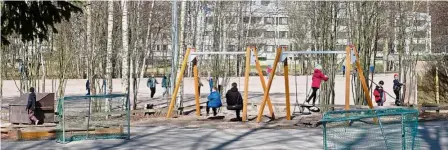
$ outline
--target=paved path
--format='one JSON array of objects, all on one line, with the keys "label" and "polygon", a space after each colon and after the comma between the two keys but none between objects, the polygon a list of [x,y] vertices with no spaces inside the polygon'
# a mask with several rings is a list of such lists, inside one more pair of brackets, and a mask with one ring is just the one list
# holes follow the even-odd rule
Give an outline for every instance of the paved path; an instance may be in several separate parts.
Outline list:
[{"label": "paved path", "polygon": [[[191,128],[152,127],[133,127],[132,132],[137,135],[132,136],[132,140],[95,140],[71,142],[65,145],[57,143],[53,141],[36,141],[14,142],[1,142],[1,149],[9,150],[24,149],[35,149],[39,150],[50,149],[93,149],[97,150],[108,149],[165,149],[169,150],[174,149],[184,149],[188,150],[207,149],[287,149],[305,149],[309,150],[322,149],[322,129],[318,128],[284,129],[213,129]],[[420,124],[419,129],[419,133],[421,149],[436,150],[448,150],[448,126],[447,128],[448,121],[439,121],[437,122],[429,122]]]}]

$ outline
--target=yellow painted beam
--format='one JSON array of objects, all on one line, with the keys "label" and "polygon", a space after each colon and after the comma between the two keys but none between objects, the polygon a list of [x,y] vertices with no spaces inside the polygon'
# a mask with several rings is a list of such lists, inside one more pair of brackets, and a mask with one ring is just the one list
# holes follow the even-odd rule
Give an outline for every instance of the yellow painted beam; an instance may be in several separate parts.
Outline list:
[{"label": "yellow painted beam", "polygon": [[249,81],[250,63],[250,47],[247,47],[246,52],[246,56],[245,73],[244,91],[243,104],[243,110],[242,121],[247,121],[247,111],[248,95]]},{"label": "yellow painted beam", "polygon": [[290,99],[289,82],[289,72],[288,63],[288,59],[284,60],[284,74],[285,86],[286,102],[286,118],[287,120],[291,120],[290,103]]},{"label": "yellow painted beam", "polygon": [[174,91],[172,95],[171,101],[169,106],[166,118],[167,118],[171,117],[174,106],[180,85],[180,84],[183,79],[184,73],[186,66],[186,65],[188,61],[188,57],[190,54],[190,48],[187,48],[181,68],[181,71],[179,72],[178,73],[177,81],[176,82]]},{"label": "yellow painted beam", "polygon": [[200,110],[200,98],[199,91],[198,87],[200,86],[199,84],[198,71],[197,64],[197,60],[195,59],[193,64],[194,66],[193,65],[194,78],[195,94],[196,110],[196,115],[199,116],[201,115]]},{"label": "yellow painted beam", "polygon": [[278,61],[279,63],[280,56],[282,52],[282,48],[278,47],[277,50],[276,56],[274,62],[273,70],[271,71],[274,72],[270,74],[270,76],[267,87],[267,91],[264,92],[264,94],[262,102],[259,109],[257,118],[257,122],[260,122],[262,117],[263,111],[266,104],[269,93],[275,73],[277,67]]},{"label": "yellow painted beam", "polygon": [[370,108],[373,109],[373,105],[368,88],[365,78],[364,73],[363,75],[363,70],[361,66],[358,52],[355,46],[353,46],[354,53],[357,59],[356,60],[356,64],[359,76],[359,78],[361,82],[363,89],[364,93],[366,96],[367,101]]},{"label": "yellow painted beam", "polygon": [[350,86],[351,68],[351,46],[346,46],[346,54],[345,77],[346,86],[345,89],[345,110],[349,110],[350,108]]},{"label": "yellow painted beam", "polygon": [[[262,71],[261,66],[259,62],[258,55],[256,48],[254,50],[256,65],[256,69],[258,72],[260,78],[260,82],[261,82],[263,88],[263,92],[266,92],[266,85],[264,77]],[[270,115],[272,119],[275,119],[275,116],[272,104],[270,100],[270,98],[268,95],[267,104],[268,102],[268,106],[270,113]]]}]

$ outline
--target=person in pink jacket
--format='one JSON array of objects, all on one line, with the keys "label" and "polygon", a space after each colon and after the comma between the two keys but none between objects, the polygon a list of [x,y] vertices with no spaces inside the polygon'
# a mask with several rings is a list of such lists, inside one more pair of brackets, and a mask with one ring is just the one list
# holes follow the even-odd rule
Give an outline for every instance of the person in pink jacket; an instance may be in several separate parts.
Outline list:
[{"label": "person in pink jacket", "polygon": [[314,107],[317,93],[317,91],[320,87],[322,80],[327,81],[328,79],[328,77],[324,74],[322,72],[322,67],[319,65],[317,65],[314,71],[312,78],[312,86],[311,84],[312,90],[312,94],[310,96],[306,101],[306,105],[309,105],[309,102],[312,98],[313,100],[312,106],[313,105]]}]

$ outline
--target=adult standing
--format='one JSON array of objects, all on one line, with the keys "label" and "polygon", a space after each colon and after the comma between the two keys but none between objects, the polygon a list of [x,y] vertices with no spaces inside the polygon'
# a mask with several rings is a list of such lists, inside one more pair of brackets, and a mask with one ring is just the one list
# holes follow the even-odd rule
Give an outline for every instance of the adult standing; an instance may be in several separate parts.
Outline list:
[{"label": "adult standing", "polygon": [[150,88],[151,92],[151,98],[153,98],[156,91],[156,84],[158,84],[157,80],[155,79],[154,74],[148,79],[147,84],[147,86]]}]

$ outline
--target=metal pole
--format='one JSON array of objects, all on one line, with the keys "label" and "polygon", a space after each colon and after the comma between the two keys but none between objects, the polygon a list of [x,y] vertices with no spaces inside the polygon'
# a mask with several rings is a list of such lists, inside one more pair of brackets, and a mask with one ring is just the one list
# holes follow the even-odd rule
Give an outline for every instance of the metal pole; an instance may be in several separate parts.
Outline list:
[{"label": "metal pole", "polygon": [[172,39],[171,44],[172,46],[171,51],[172,49],[172,54],[171,59],[172,57],[171,66],[171,78],[170,87],[172,87],[170,90],[170,95],[173,95],[174,91],[174,87],[175,85],[174,81],[176,81],[177,65],[178,54],[178,50],[177,43],[178,45],[177,39],[178,41],[177,21],[178,17],[177,16],[177,0],[173,0],[172,3]]},{"label": "metal pole", "polygon": [[65,143],[65,108],[64,101],[65,101],[64,97],[60,98],[62,101],[61,100],[62,110],[59,112],[62,112],[62,133],[63,131],[62,136],[62,143]]}]

